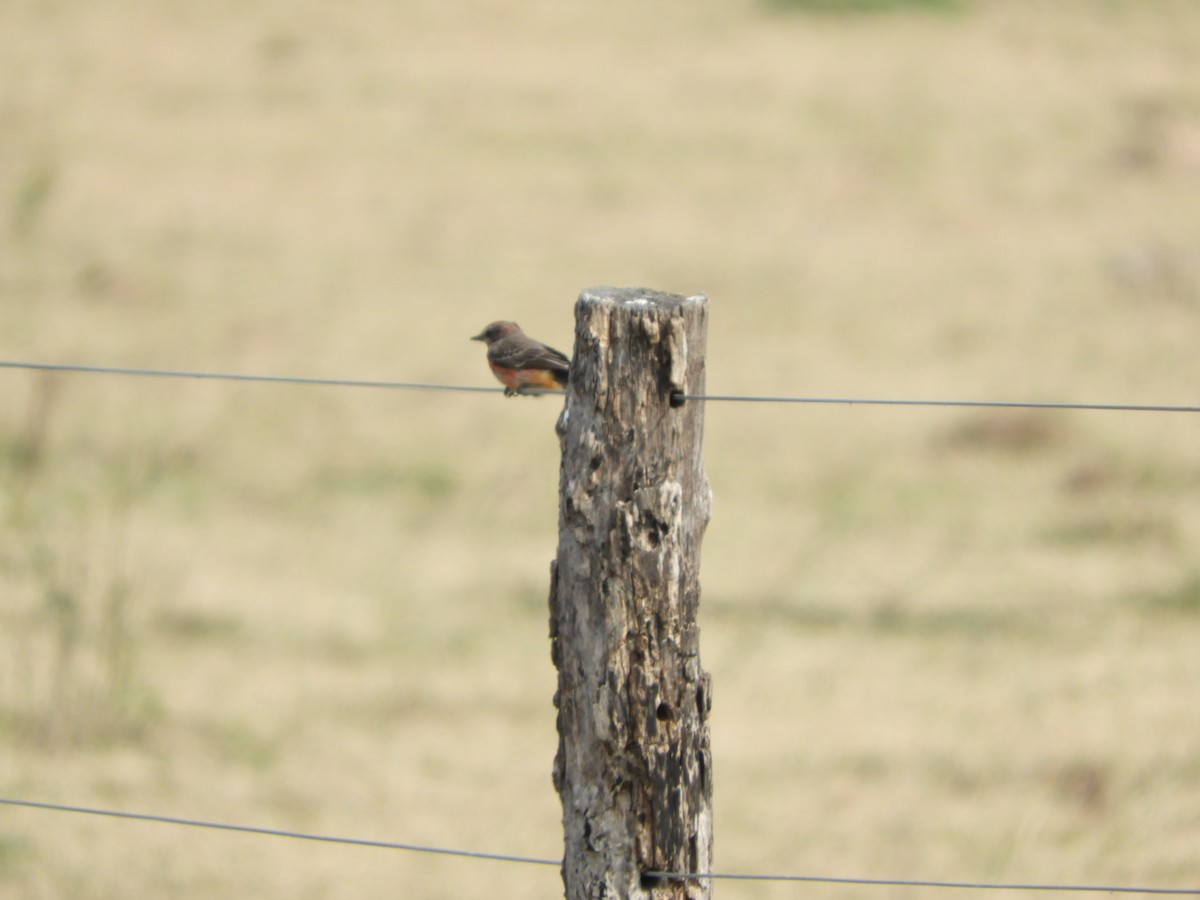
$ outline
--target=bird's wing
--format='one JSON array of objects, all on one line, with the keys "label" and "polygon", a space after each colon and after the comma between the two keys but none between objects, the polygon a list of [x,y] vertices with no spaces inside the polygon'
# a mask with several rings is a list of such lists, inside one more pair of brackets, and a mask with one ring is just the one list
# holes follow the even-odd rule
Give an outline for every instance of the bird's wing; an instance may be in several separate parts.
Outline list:
[{"label": "bird's wing", "polygon": [[489,355],[496,364],[513,369],[546,369],[565,373],[569,371],[569,359],[561,352],[532,340],[527,342],[513,343],[507,346],[495,345]]}]

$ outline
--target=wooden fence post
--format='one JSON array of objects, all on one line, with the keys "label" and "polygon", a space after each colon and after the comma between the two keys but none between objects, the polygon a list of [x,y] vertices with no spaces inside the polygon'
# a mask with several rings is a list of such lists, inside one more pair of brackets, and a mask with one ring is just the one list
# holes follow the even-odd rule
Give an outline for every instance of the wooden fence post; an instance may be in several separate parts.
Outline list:
[{"label": "wooden fence post", "polygon": [[576,336],[568,395],[558,426],[562,449],[558,549],[551,571],[550,616],[553,661],[556,667],[559,744],[553,778],[562,801],[565,843],[563,874],[567,900],[679,900],[711,897],[708,881],[653,877],[651,872],[710,872],[712,841],[709,676],[700,668],[697,618],[699,553],[712,497],[701,462],[703,402],[679,402],[673,393],[704,393],[707,300],[638,289],[601,287],[583,291],[576,305]]}]

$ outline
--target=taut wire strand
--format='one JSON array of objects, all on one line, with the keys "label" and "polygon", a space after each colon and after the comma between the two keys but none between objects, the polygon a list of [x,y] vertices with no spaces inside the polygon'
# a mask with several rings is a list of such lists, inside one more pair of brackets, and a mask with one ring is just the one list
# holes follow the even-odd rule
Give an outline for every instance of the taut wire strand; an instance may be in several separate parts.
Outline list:
[{"label": "taut wire strand", "polygon": [[384,841],[333,836],[254,826],[240,825],[161,815],[140,813],[8,798],[0,798],[0,804],[43,810],[83,814],[182,826],[211,829],[312,841],[453,856],[496,861],[541,865],[561,866],[561,860],[539,858]]},{"label": "taut wire strand", "polygon": [[[0,797],[0,804],[39,810],[72,813],[165,824],[346,845],[434,854],[502,862],[549,866],[561,866],[561,860],[438,847],[396,842],[333,836],[254,826],[240,825],[169,816]],[[838,884],[877,887],[914,887],[966,889],[1112,893],[1158,895],[1200,895],[1200,888],[1180,888],[1034,883],[1011,883],[863,878],[801,875],[714,873],[680,873],[651,871],[645,873],[646,878],[670,880],[731,880]]]},{"label": "taut wire strand", "polygon": [[1200,406],[1142,404],[1015,401],[857,398],[842,397],[767,396],[691,394],[679,392],[673,396],[681,401],[763,403],[816,404],[827,405],[855,405],[941,407],[965,407],[1107,411],[1163,412],[1176,412],[1195,413],[1200,412]]},{"label": "taut wire strand", "polygon": [[[1200,405],[970,400],[892,398],[695,394],[676,391],[671,394],[672,405],[677,406],[687,401],[707,402],[768,403],[820,405],[862,405],[885,406],[1030,409],[1059,410],[1200,413]],[[486,393],[500,393],[504,388],[496,387],[401,381],[227,373],[204,371],[135,368],[91,365],[0,360],[0,368],[92,374],[265,383],[277,383],[322,386]],[[560,392],[531,389],[524,392],[530,395]]]},{"label": "taut wire strand", "polygon": [[863,878],[849,877],[726,873],[672,873],[651,871],[644,874],[649,878],[668,880],[730,880],[837,884],[876,887],[914,887],[989,890],[1080,892],[1173,895],[1200,895],[1200,888],[1166,888],[1123,886],[1038,883],[1001,883],[953,881]]},{"label": "taut wire strand", "polygon": [[0,368],[149,377],[216,380],[267,383],[279,383],[326,386],[392,389],[407,389],[491,393],[499,393],[504,389],[497,387],[454,385],[414,382],[248,374],[179,370],[149,369],[71,364],[44,363],[0,360]]}]

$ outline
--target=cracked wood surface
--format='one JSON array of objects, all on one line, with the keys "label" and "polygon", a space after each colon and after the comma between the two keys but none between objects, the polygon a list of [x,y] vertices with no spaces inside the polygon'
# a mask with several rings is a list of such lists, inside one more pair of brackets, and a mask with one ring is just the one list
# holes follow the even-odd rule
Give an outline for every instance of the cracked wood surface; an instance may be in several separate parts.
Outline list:
[{"label": "cracked wood surface", "polygon": [[710,896],[708,883],[647,879],[647,871],[704,872],[711,866],[711,760],[708,726],[710,681],[700,664],[698,625],[700,542],[709,517],[710,492],[701,461],[703,403],[670,404],[671,392],[703,393],[707,300],[638,289],[596,288],[583,292],[576,305],[576,341],[568,395],[557,427],[562,446],[558,551],[552,570],[550,605],[552,657],[559,674],[557,695],[559,737],[553,780],[563,802],[565,845],[563,875],[567,898],[704,898]]}]

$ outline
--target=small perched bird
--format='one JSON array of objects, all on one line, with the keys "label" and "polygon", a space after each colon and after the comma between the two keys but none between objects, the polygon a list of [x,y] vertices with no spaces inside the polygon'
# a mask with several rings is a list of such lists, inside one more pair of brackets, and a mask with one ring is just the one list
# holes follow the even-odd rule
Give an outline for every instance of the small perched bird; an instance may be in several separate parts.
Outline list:
[{"label": "small perched bird", "polygon": [[505,388],[505,396],[527,393],[529,389],[563,390],[567,384],[570,364],[566,355],[525,335],[516,323],[509,321],[497,321],[488,325],[482,332],[470,339],[486,342],[487,348],[487,360],[492,371]]}]

